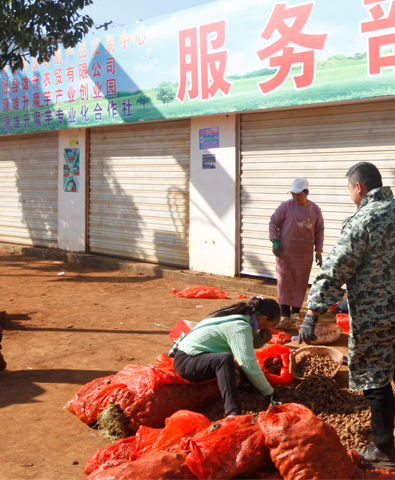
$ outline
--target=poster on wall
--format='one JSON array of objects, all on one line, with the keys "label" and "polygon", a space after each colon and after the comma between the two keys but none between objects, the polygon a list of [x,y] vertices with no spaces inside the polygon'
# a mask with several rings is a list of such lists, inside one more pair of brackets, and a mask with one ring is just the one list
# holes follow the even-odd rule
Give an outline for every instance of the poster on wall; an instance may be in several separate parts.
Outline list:
[{"label": "poster on wall", "polygon": [[205,169],[215,169],[216,167],[216,156],[212,154],[203,154],[202,157],[202,168]]},{"label": "poster on wall", "polygon": [[64,148],[63,177],[63,191],[66,193],[78,193],[80,190],[79,182],[80,164],[80,148]]},{"label": "poster on wall", "polygon": [[213,127],[215,128],[210,128],[200,129],[199,132],[199,144],[200,150],[214,148],[219,148],[219,127]]},{"label": "poster on wall", "polygon": [[364,98],[389,97],[395,95],[395,2],[391,0],[287,0],[221,0],[138,23],[88,35],[72,49],[60,46],[49,62],[39,64],[35,58],[26,58],[23,69],[13,72],[8,66],[0,72],[0,135],[89,127],[163,119],[185,118],[221,113],[255,111],[283,107],[345,101]]}]

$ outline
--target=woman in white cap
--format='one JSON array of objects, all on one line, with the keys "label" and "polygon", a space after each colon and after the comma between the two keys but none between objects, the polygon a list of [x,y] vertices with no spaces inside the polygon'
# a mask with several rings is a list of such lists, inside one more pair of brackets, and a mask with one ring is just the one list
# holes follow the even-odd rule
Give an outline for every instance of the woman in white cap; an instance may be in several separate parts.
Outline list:
[{"label": "woman in white cap", "polygon": [[278,298],[281,310],[281,319],[276,328],[285,329],[295,326],[306,292],[315,252],[315,258],[317,265],[321,268],[324,236],[324,221],[320,208],[308,199],[309,189],[309,181],[305,178],[297,178],[292,184],[288,193],[292,193],[292,198],[282,203],[272,215],[269,224],[269,237],[272,242],[272,249],[276,259],[277,286]]}]

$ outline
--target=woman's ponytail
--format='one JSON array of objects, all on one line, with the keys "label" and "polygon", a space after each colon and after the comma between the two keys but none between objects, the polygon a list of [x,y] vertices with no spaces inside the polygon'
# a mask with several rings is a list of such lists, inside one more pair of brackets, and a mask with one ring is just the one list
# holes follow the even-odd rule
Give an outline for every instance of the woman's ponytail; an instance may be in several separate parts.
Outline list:
[{"label": "woman's ponytail", "polygon": [[248,315],[255,314],[268,316],[267,317],[269,321],[273,320],[280,315],[280,309],[279,305],[275,300],[271,299],[266,299],[261,296],[255,296],[250,299],[248,303],[242,302],[225,307],[220,308],[210,313],[206,318],[220,317],[225,316],[238,314],[241,315]]},{"label": "woman's ponytail", "polygon": [[208,318],[225,316],[238,314],[243,315],[249,315],[255,312],[252,304],[244,302],[239,303],[230,305],[230,306],[220,308],[210,313],[207,317]]}]

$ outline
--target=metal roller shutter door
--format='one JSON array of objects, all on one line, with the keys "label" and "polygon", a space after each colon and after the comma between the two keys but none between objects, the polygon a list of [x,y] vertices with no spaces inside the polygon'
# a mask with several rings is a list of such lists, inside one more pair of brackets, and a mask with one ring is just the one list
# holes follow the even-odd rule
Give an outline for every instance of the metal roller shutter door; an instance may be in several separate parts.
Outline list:
[{"label": "metal roller shutter door", "polygon": [[[343,220],[355,212],[355,207],[348,194],[346,173],[349,167],[361,161],[373,162],[381,172],[384,184],[395,188],[395,102],[319,108],[267,113],[247,114],[241,116],[241,162],[240,223],[241,233],[240,244],[241,274],[275,278],[275,258],[272,254],[268,231],[268,225],[271,215],[280,203],[291,197],[287,192],[293,179],[300,177],[308,177],[310,184],[310,199],[320,206],[325,220],[325,230],[324,259],[338,239]],[[313,266],[310,281],[315,278],[319,268]]]},{"label": "metal roller shutter door", "polygon": [[47,247],[57,247],[58,197],[58,132],[48,132],[44,134],[39,134],[8,137],[0,137],[0,241],[4,242]]},{"label": "metal roller shutter door", "polygon": [[190,120],[105,128],[92,131],[90,142],[90,191],[89,244],[90,252],[126,257],[157,263],[188,267],[189,263],[189,193],[190,149]]}]

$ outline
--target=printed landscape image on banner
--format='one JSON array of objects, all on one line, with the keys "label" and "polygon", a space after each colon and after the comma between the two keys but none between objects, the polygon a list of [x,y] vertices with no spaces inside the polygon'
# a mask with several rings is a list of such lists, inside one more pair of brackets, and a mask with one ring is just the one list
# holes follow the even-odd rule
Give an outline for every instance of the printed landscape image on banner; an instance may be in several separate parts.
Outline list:
[{"label": "printed landscape image on banner", "polygon": [[74,48],[65,49],[61,45],[49,62],[39,65],[35,58],[27,58],[22,71],[12,72],[7,66],[1,73],[0,134],[11,134],[185,117],[228,112],[235,112],[395,95],[395,1],[383,0],[280,1],[270,0],[222,0],[161,17],[88,36]]}]

